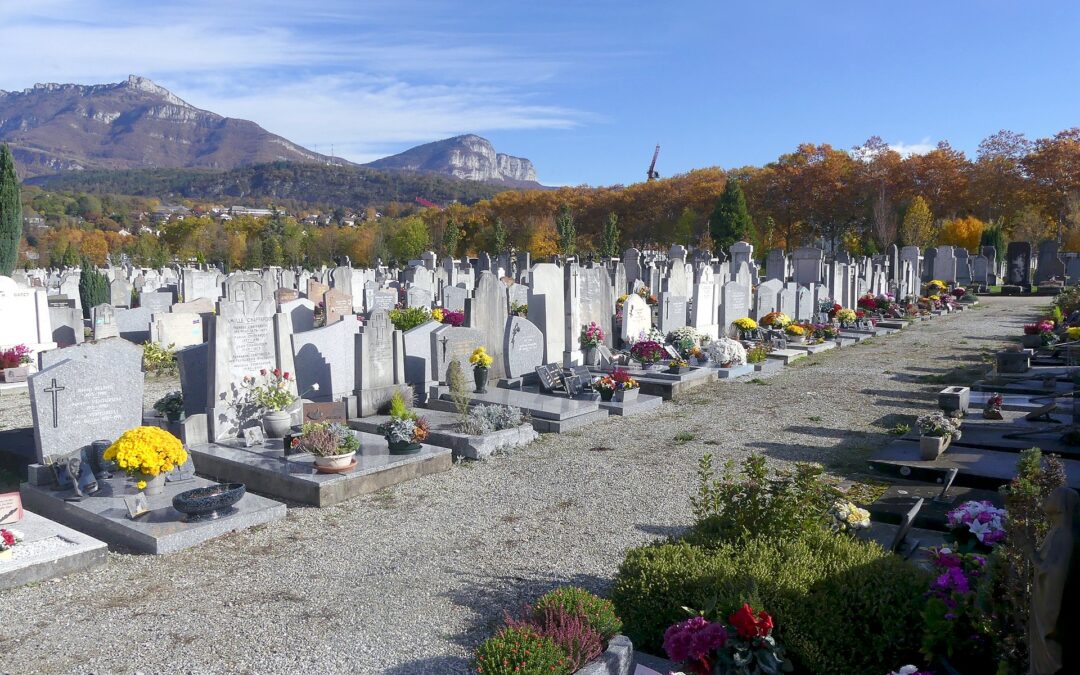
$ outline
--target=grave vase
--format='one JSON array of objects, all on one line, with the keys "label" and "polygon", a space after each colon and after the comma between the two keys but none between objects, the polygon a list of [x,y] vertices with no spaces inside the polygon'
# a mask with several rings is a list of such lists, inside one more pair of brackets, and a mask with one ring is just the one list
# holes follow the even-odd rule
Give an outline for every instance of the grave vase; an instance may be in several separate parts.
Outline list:
[{"label": "grave vase", "polygon": [[615,392],[609,389],[598,389],[601,400],[605,402],[610,402],[612,399]]},{"label": "grave vase", "polygon": [[584,353],[585,366],[598,367],[600,364],[600,352],[598,347],[587,347]]},{"label": "grave vase", "polygon": [[489,368],[474,368],[474,379],[476,388],[474,393],[482,394],[487,392],[486,385],[487,385]]},{"label": "grave vase", "polygon": [[621,389],[614,392],[613,401],[622,403],[629,402],[636,400],[638,395],[639,390],[637,387],[632,389]]},{"label": "grave vase", "polygon": [[262,418],[262,424],[265,436],[268,438],[283,438],[291,430],[291,413],[284,411],[266,411]]},{"label": "grave vase", "polygon": [[932,461],[937,459],[945,450],[948,447],[951,437],[945,436],[920,436],[920,451],[921,459],[925,461]]},{"label": "grave vase", "polygon": [[355,456],[355,451],[339,455],[324,457],[316,456],[313,463],[318,467],[328,470],[339,470],[349,467],[352,463]]},{"label": "grave vase", "polygon": [[136,478],[136,482],[145,480],[146,486],[142,491],[148,496],[162,494],[166,480],[166,475],[162,472],[155,476],[141,474]]}]

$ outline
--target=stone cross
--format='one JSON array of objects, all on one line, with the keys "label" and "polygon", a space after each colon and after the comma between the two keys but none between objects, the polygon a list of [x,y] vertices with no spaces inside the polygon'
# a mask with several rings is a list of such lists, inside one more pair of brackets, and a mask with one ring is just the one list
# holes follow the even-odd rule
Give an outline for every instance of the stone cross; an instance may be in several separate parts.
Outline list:
[{"label": "stone cross", "polygon": [[67,387],[58,386],[56,378],[52,378],[51,386],[43,389],[44,392],[52,395],[53,428],[58,428],[58,409],[57,405],[58,393],[65,390]]}]

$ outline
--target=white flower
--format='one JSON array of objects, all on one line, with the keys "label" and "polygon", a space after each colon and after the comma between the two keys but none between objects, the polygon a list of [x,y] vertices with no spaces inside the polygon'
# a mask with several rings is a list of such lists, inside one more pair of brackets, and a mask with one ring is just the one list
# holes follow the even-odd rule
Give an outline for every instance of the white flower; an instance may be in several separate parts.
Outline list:
[{"label": "white flower", "polygon": [[320,386],[318,383],[314,383],[311,388],[315,391],[319,391]]}]

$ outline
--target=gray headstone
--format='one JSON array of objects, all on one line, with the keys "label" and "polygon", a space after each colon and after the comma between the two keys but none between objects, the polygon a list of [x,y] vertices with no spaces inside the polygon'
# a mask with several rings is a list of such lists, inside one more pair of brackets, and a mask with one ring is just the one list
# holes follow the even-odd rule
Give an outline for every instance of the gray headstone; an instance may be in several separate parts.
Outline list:
[{"label": "gray headstone", "polygon": [[[292,335],[293,358],[298,391],[311,401],[320,402],[333,402],[353,393],[355,386],[356,337],[360,330],[360,323],[354,320],[334,322],[323,327]],[[316,384],[320,387],[317,391],[312,389]]]},{"label": "gray headstone", "polygon": [[1006,269],[1005,282],[1009,285],[1017,285],[1025,288],[1031,286],[1031,277],[1030,273],[1032,250],[1031,244],[1027,242],[1009,242],[1006,251]]},{"label": "gray headstone", "polygon": [[308,331],[314,328],[315,322],[315,304],[306,298],[300,298],[281,304],[280,313],[289,315],[294,333],[298,333]]},{"label": "gray headstone", "polygon": [[[115,311],[115,319],[120,337],[141,344],[150,339],[150,323],[155,310],[146,307],[140,307],[129,309],[119,309]],[[167,308],[163,311],[168,312]]]},{"label": "gray headstone", "polygon": [[508,316],[508,302],[506,286],[490,272],[481,272],[473,296],[466,304],[466,325],[481,331],[484,337],[483,345],[493,360],[488,376],[494,379],[506,377],[502,351]]},{"label": "gray headstone", "polygon": [[174,299],[171,293],[158,291],[148,292],[143,291],[139,296],[139,307],[148,310],[152,313],[158,313],[169,312]]},{"label": "gray headstone", "polygon": [[92,339],[97,340],[113,337],[120,337],[120,331],[116,319],[116,310],[110,305],[106,304],[102,304],[91,308],[90,317]]},{"label": "gray headstone", "polygon": [[506,361],[506,376],[513,378],[519,377],[534,371],[536,367],[543,364],[544,350],[544,337],[540,330],[529,320],[519,317],[511,317],[505,335],[505,342],[503,346],[503,351]]},{"label": "gray headstone", "polygon": [[1036,272],[1036,284],[1040,285],[1055,279],[1064,282],[1065,272],[1065,266],[1060,257],[1059,252],[1060,246],[1056,240],[1047,240],[1040,243],[1038,249],[1038,256]]}]

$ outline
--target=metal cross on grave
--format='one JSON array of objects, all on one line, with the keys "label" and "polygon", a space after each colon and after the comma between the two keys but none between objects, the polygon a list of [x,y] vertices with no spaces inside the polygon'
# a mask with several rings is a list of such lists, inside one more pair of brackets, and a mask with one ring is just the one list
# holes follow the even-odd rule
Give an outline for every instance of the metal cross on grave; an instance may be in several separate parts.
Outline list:
[{"label": "metal cross on grave", "polygon": [[438,340],[442,345],[442,358],[445,363],[446,355],[447,344],[449,341],[448,336],[444,335]]},{"label": "metal cross on grave", "polygon": [[52,378],[51,386],[47,387],[42,390],[45,393],[52,394],[53,429],[58,427],[58,393],[65,390],[67,387],[58,386],[56,378]]}]

